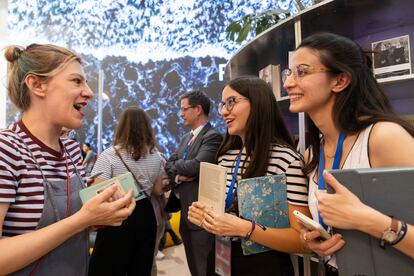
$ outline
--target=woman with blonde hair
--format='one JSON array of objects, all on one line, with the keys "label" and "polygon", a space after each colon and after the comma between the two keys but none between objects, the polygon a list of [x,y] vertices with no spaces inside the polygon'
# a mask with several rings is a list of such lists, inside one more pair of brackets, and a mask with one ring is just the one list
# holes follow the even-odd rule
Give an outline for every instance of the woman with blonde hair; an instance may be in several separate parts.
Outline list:
[{"label": "woman with blonde hair", "polygon": [[79,57],[67,49],[52,45],[31,44],[27,47],[11,46],[6,48],[5,57],[9,63],[8,94],[10,99],[22,112],[22,118],[8,128],[0,131],[0,233],[0,274],[25,275],[86,275],[88,268],[88,227],[94,225],[120,225],[135,207],[131,191],[117,201],[108,202],[116,190],[112,188],[107,189],[82,206],[79,196],[79,190],[85,187],[85,175],[79,145],[73,140],[61,137],[62,128],[77,129],[81,127],[84,115],[83,110],[93,95],[88,85]]}]

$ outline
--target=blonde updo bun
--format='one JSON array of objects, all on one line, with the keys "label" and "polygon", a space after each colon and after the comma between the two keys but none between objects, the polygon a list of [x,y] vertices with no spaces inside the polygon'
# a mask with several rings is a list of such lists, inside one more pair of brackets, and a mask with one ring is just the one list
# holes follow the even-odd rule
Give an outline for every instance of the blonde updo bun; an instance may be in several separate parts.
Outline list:
[{"label": "blonde updo bun", "polygon": [[25,83],[25,78],[30,74],[42,79],[44,81],[46,81],[55,75],[58,70],[65,67],[70,62],[75,60],[81,63],[80,57],[73,52],[65,48],[59,46],[48,44],[32,44],[25,48],[20,46],[12,45],[5,48],[5,59],[10,62],[8,77],[8,98],[22,111],[26,111],[30,106],[31,102],[29,89]]},{"label": "blonde updo bun", "polygon": [[11,63],[15,62],[21,55],[24,50],[24,48],[20,46],[14,45],[13,45],[5,48],[5,54],[4,54],[7,61],[8,61]]}]

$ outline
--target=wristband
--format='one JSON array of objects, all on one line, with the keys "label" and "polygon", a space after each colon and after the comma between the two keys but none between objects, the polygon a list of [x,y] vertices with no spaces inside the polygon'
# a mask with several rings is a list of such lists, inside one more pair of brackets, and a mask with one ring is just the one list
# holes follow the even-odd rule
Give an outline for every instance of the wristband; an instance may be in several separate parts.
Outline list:
[{"label": "wristband", "polygon": [[395,245],[401,241],[405,236],[407,232],[407,226],[406,222],[402,221],[400,221],[402,225],[397,237],[397,239],[393,242],[390,244],[394,246]]},{"label": "wristband", "polygon": [[255,221],[251,221],[251,227],[250,231],[246,234],[245,239],[250,240],[252,234],[255,229],[256,225]]}]

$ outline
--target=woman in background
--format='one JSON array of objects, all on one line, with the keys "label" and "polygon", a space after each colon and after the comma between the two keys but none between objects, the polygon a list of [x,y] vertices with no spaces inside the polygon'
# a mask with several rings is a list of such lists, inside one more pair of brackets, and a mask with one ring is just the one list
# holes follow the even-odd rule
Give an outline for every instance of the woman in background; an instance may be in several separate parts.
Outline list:
[{"label": "woman in background", "polygon": [[[224,88],[222,94],[222,101],[219,106],[219,111],[227,125],[227,132],[218,154],[218,164],[228,168],[226,190],[234,183],[234,190],[226,192],[234,195],[231,205],[223,216],[207,209],[199,202],[194,202],[189,211],[189,220],[217,236],[241,237],[231,242],[231,275],[293,275],[293,267],[288,253],[303,252],[299,234],[300,226],[292,214],[295,209],[309,215],[307,204],[307,191],[306,178],[303,172],[303,163],[301,157],[294,149],[293,142],[280,114],[276,100],[271,88],[265,81],[256,77],[246,76],[231,80]],[[285,174],[287,178],[286,184],[287,188],[288,214],[290,227],[277,229],[264,226],[256,226],[256,223],[239,217],[239,213],[236,194],[238,180],[243,179],[263,176],[273,174]],[[245,256],[242,251],[241,238],[246,239],[269,247],[275,250]],[[208,274],[212,276],[214,269],[214,262],[210,262]],[[237,159],[239,159],[240,169],[237,170]]]},{"label": "woman in background", "polygon": [[79,190],[85,187],[85,176],[79,146],[75,141],[67,138],[61,138],[62,128],[77,129],[81,127],[84,115],[83,110],[93,96],[86,79],[79,56],[64,48],[52,45],[31,44],[27,47],[11,46],[6,48],[5,56],[9,64],[8,87],[8,95],[13,104],[22,111],[21,120],[0,131],[0,253],[0,275],[87,275],[89,249],[87,228],[92,225],[120,225],[136,206],[131,197],[131,192],[115,202],[107,202],[116,191],[114,188],[107,189],[83,205],[79,197]]},{"label": "woman in background", "polygon": [[155,146],[155,141],[149,117],[143,110],[137,107],[128,107],[121,113],[119,122],[115,134],[114,146],[110,147],[100,154],[91,173],[103,173],[94,181],[97,183],[128,172],[133,174],[139,188],[144,190],[146,196],[136,202],[136,207],[131,215],[121,226],[99,229],[90,262],[89,275],[123,275],[151,275],[156,237],[156,219],[150,198],[155,182],[161,180],[161,174],[162,158]]},{"label": "woman in background", "polygon": [[96,156],[95,152],[91,149],[91,145],[88,143],[84,143],[82,146],[82,150],[84,153],[85,154],[82,165],[84,166],[85,170],[87,176],[89,176],[93,168],[94,164],[96,160]]},{"label": "woman in background", "polygon": [[[313,219],[322,222],[318,212],[317,190],[325,188],[323,173],[324,169],[374,168],[394,166],[414,166],[414,130],[408,123],[395,115],[387,98],[372,74],[370,57],[364,53],[359,45],[350,39],[331,33],[318,33],[305,38],[298,47],[293,57],[293,67],[282,72],[285,87],[290,97],[290,112],[306,112],[310,141],[310,147],[305,157],[306,171],[309,177],[309,204]],[[319,240],[319,231],[304,232],[302,238],[310,249],[322,256],[329,256],[339,250],[345,243],[339,234],[333,235],[331,239],[324,241]],[[337,274],[335,258],[327,257],[327,274]],[[388,218],[388,226],[391,226],[391,218]]]}]

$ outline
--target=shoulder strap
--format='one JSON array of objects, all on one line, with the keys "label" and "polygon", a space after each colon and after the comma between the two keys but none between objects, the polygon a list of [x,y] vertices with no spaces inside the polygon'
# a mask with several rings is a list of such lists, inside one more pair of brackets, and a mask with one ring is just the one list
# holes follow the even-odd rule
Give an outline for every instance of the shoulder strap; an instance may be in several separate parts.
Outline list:
[{"label": "shoulder strap", "polygon": [[114,145],[114,148],[115,152],[122,162],[125,167],[132,175],[135,181],[140,188],[146,196],[147,198],[151,198],[150,197],[147,193],[142,185],[138,180],[135,175],[130,169],[123,159],[116,147]]}]

